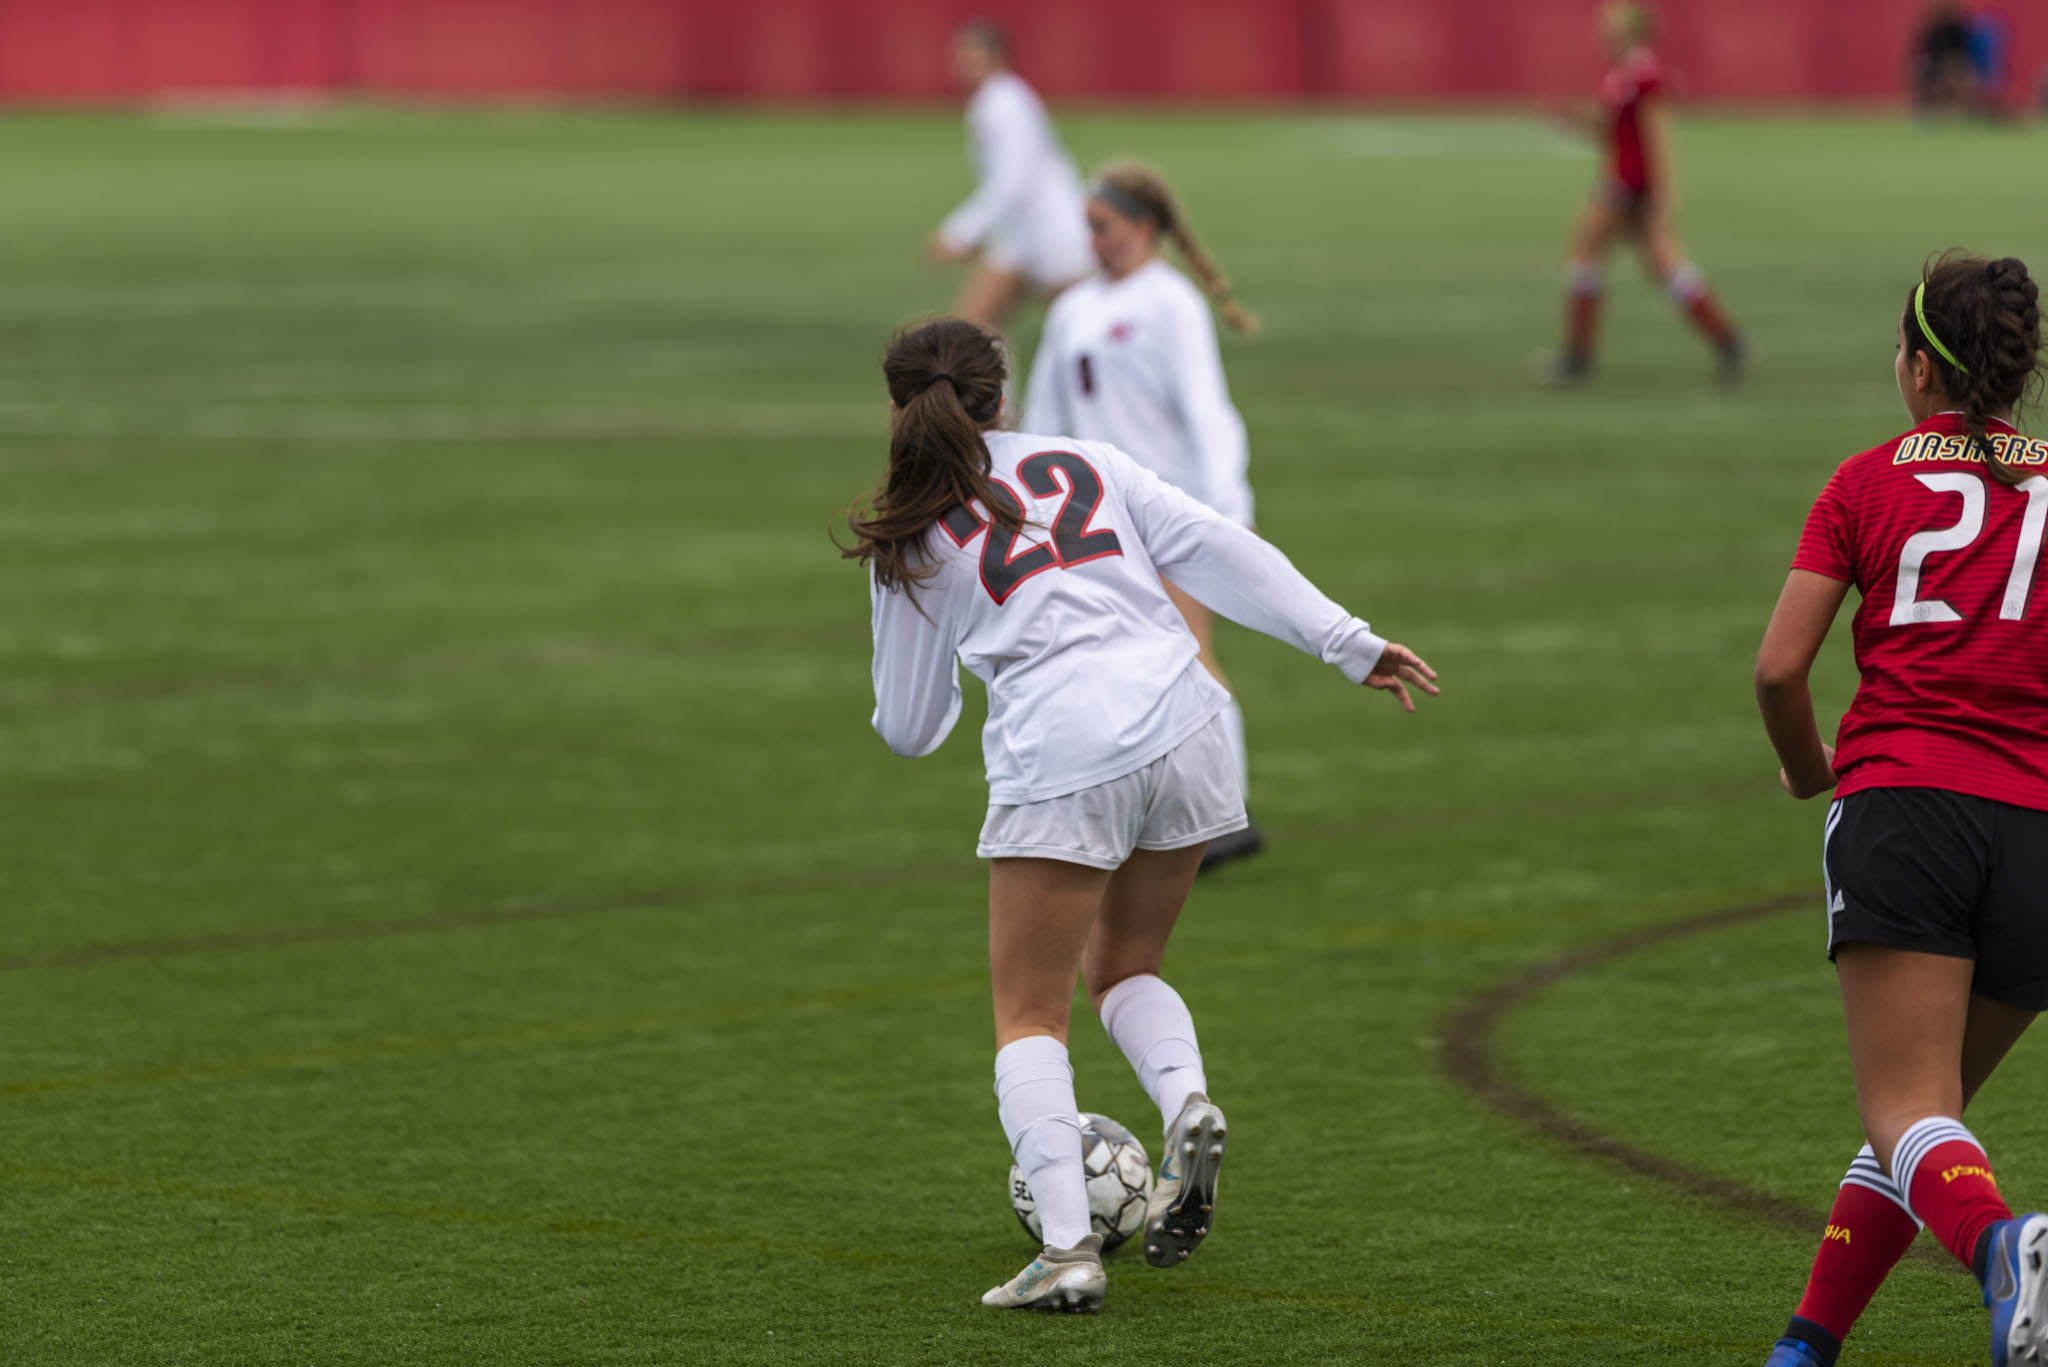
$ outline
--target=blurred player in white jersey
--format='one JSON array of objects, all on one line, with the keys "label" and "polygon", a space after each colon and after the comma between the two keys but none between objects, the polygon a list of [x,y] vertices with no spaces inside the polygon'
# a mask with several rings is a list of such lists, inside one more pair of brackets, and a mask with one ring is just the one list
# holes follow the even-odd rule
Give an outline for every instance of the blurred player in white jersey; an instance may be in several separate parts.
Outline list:
[{"label": "blurred player in white jersey", "polygon": [[[1065,433],[1112,443],[1177,487],[1247,528],[1254,526],[1245,426],[1230,399],[1208,303],[1192,281],[1161,258],[1161,238],[1168,238],[1235,331],[1254,332],[1257,324],[1234,299],[1227,280],[1192,235],[1175,195],[1155,170],[1124,162],[1105,168],[1088,187],[1086,218],[1099,271],[1062,294],[1050,310],[1030,376],[1022,422],[1028,430]],[[1170,581],[1166,587],[1199,643],[1202,662],[1219,683],[1229,686],[1214,652],[1212,613]],[[1264,842],[1254,825],[1210,844],[1205,868],[1256,852]],[[1223,717],[1242,770],[1246,754],[1242,712],[1232,700]]]},{"label": "blurred player in white jersey", "polygon": [[1392,692],[1412,712],[1407,686],[1437,692],[1429,666],[1321,594],[1279,551],[1106,443],[997,432],[1007,366],[996,336],[962,319],[940,319],[897,337],[883,361],[893,414],[888,468],[867,509],[850,514],[854,556],[870,569],[876,729],[899,756],[924,756],[942,743],[961,713],[960,662],[987,685],[990,706],[982,740],[991,799],[976,852],[990,861],[989,922],[999,1116],[1042,1219],[1045,1249],[1026,1269],[982,1297],[988,1306],[1094,1312],[1107,1289],[1085,1189],[1080,1123],[1066,1041],[1076,978],[1161,1112],[1167,1144],[1141,1238],[1152,1266],[1177,1266],[1210,1231],[1226,1134],[1223,1113],[1212,1103],[1189,1009],[1159,975],[1167,941],[1191,888],[1205,843],[1246,824],[1238,768],[1218,719],[1229,697],[1200,664],[1196,643],[1161,582],[1166,573],[1216,611],[1314,654],[1357,683]]},{"label": "blurred player in white jersey", "polygon": [[975,192],[946,218],[928,241],[928,255],[942,263],[965,262],[979,254],[955,304],[956,314],[999,331],[1029,292],[1052,296],[1093,268],[1082,212],[1081,181],[1036,93],[1010,67],[1008,40],[995,26],[979,22],[964,27],[954,39],[953,67],[960,84],[971,92],[967,109],[970,149],[979,179]]}]

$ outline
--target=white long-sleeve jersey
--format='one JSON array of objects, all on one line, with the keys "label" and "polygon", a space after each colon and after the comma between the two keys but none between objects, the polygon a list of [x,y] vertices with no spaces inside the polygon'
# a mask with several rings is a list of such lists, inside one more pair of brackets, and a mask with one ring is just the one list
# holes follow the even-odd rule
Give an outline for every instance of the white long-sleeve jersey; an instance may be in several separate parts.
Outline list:
[{"label": "white long-sleeve jersey", "polygon": [[1031,430],[1058,431],[1115,444],[1166,480],[1245,526],[1254,521],[1245,426],[1230,398],[1207,300],[1193,283],[1163,260],[1155,259],[1118,281],[1096,274],[1062,292],[1049,311],[1028,384],[1022,423]]},{"label": "white long-sleeve jersey", "polygon": [[1085,224],[1085,199],[1076,170],[1064,150],[1040,99],[1020,77],[1007,70],[989,75],[976,90],[967,107],[970,153],[978,174],[977,188],[940,224],[939,235],[948,247],[961,252],[985,244],[994,265],[1020,271],[1045,287],[1063,286],[1094,268]]},{"label": "white long-sleeve jersey", "polygon": [[990,698],[983,747],[992,804],[1022,804],[1074,792],[1139,770],[1192,736],[1224,707],[1229,697],[1198,662],[1196,642],[1161,585],[1162,573],[1224,617],[1288,642],[1363,683],[1386,643],[1314,587],[1276,547],[1168,484],[1112,445],[990,431],[991,475],[999,493],[1017,499],[1028,525],[1015,537],[990,525],[984,507],[957,507],[928,533],[927,553],[940,564],[934,577],[911,592],[871,586],[876,706],[872,725],[897,755],[928,755],[950,733],[963,706],[956,661],[985,683]]}]

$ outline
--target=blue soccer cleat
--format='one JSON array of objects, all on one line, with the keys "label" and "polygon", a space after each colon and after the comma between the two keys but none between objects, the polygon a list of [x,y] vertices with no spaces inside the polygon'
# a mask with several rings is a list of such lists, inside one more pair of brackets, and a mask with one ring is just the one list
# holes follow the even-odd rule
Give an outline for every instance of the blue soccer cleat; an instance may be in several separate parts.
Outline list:
[{"label": "blue soccer cleat", "polygon": [[1817,1351],[1801,1340],[1786,1338],[1777,1341],[1763,1367],[1822,1367],[1825,1360]]},{"label": "blue soccer cleat", "polygon": [[2036,1213],[1992,1225],[1983,1299],[1990,1312],[1992,1329],[1991,1358],[1994,1367],[2023,1363],[2048,1363],[2048,1215]]}]

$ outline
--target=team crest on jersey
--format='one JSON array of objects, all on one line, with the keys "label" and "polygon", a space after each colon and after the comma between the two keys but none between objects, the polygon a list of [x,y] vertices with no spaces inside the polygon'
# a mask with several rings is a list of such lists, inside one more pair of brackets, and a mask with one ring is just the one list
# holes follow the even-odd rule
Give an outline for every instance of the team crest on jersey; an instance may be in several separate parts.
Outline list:
[{"label": "team crest on jersey", "polygon": [[[1916,463],[1953,461],[1983,463],[1982,448],[1967,434],[1920,432],[1907,437],[1901,441],[1895,452],[1892,463],[1896,466]],[[2036,467],[2048,465],[2048,441],[2028,438],[2016,433],[1989,433],[1990,444],[2003,464],[2019,467]]]},{"label": "team crest on jersey", "polygon": [[1127,321],[1119,321],[1111,325],[1107,334],[1109,340],[1118,343],[1128,342],[1134,334],[1135,325]]}]

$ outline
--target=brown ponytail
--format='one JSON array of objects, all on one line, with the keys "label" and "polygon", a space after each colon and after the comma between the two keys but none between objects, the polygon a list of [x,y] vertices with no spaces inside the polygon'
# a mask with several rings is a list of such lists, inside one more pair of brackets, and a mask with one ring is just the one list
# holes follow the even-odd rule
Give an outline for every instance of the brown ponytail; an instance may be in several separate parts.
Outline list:
[{"label": "brown ponytail", "polygon": [[[1908,351],[1925,351],[1945,394],[1964,410],[1968,432],[1997,479],[2017,485],[2027,476],[1997,457],[1986,428],[1990,415],[2026,403],[2039,377],[2040,318],[2039,291],[2024,262],[2010,257],[1991,260],[1952,249],[1923,270],[1924,292],[1917,310],[1913,296],[1908,295],[1902,325]],[[1924,309],[1928,327],[1922,330],[1917,314]],[[1940,354],[1944,344],[1955,361]]]},{"label": "brown ponytail", "polygon": [[1212,298],[1226,323],[1235,331],[1248,334],[1258,332],[1260,322],[1237,301],[1225,274],[1195,239],[1174,193],[1157,170],[1133,160],[1108,164],[1097,172],[1096,182],[1110,186],[1140,206],[1175,247],[1186,266]]},{"label": "brown ponytail", "polygon": [[900,331],[893,337],[881,364],[894,409],[887,469],[879,486],[847,515],[856,545],[841,548],[841,556],[872,565],[876,582],[886,589],[912,590],[935,574],[939,565],[927,556],[926,537],[932,526],[951,508],[977,499],[997,525],[1014,533],[1023,527],[1016,505],[991,495],[990,456],[981,433],[997,422],[1008,370],[1000,341],[993,333],[959,318],[945,318]]}]

